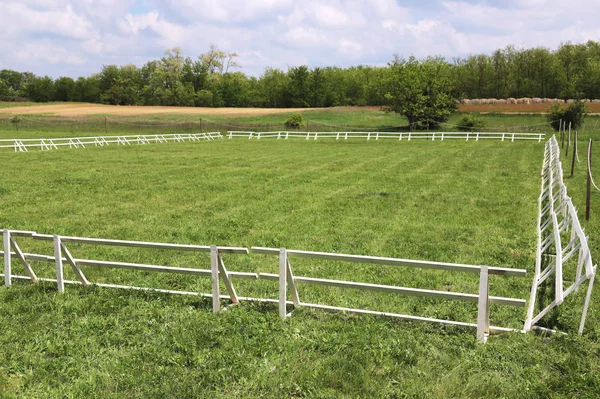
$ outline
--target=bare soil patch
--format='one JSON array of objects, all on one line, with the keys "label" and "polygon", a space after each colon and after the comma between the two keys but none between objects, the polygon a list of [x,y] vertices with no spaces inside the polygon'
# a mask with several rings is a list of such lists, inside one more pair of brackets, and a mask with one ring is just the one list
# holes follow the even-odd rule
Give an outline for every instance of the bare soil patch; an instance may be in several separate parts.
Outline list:
[{"label": "bare soil patch", "polygon": [[101,114],[121,116],[135,116],[165,114],[206,115],[238,117],[236,116],[249,116],[296,112],[316,109],[266,108],[214,108],[192,107],[150,106],[118,106],[98,104],[74,104],[68,103],[64,104],[35,105],[19,107],[15,107],[0,109],[0,114],[50,114],[50,115],[71,117],[95,115]]}]

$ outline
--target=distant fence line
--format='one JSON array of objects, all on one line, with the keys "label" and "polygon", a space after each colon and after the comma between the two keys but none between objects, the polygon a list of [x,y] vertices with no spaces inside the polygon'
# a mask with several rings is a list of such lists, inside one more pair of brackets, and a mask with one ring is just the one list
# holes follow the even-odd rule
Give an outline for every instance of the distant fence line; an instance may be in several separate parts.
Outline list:
[{"label": "distant fence line", "polygon": [[397,132],[314,132],[280,131],[264,132],[242,131],[228,131],[226,136],[230,139],[234,138],[261,139],[281,139],[302,138],[308,140],[328,139],[345,140],[358,138],[370,140],[391,139],[402,141],[401,140],[425,139],[433,141],[438,140],[442,141],[446,139],[458,139],[479,141],[481,139],[494,139],[503,141],[528,140],[533,140],[541,142],[545,139],[545,133],[521,133],[499,132],[435,132],[419,131]]},{"label": "distant fence line", "polygon": [[[301,138],[307,140],[329,139],[342,140],[355,139],[378,140],[394,139],[400,141],[404,140],[408,141],[422,139],[434,141],[438,140],[459,139],[477,141],[487,139],[493,139],[510,142],[528,140],[540,142],[545,139],[545,134],[539,133],[478,132],[341,132],[298,132],[294,131],[264,132],[228,131],[226,136],[230,139],[234,138],[261,139],[284,139]],[[225,137],[219,132],[208,132],[210,133],[184,134],[131,135],[117,136],[101,136],[35,139],[0,139],[0,149],[12,149],[16,152],[27,152],[31,149],[36,149],[44,151],[56,150],[60,147],[68,147],[72,149],[83,148],[87,146],[107,146],[111,144],[123,145],[177,142],[223,139]]]},{"label": "distant fence line", "polygon": [[0,149],[14,149],[15,152],[27,152],[31,149],[38,149],[44,151],[56,149],[60,147],[79,148],[84,148],[87,146],[98,146],[102,147],[110,144],[125,145],[138,144],[142,145],[146,144],[174,142],[195,141],[209,141],[224,138],[220,132],[209,132],[211,133],[191,134],[169,134],[147,135],[109,136],[99,136],[64,138],[41,139],[0,139]]},{"label": "distant fence line", "polygon": [[[526,300],[491,296],[489,292],[489,275],[511,277],[526,277],[526,271],[521,269],[471,265],[357,255],[304,251],[275,248],[252,247],[252,253],[278,256],[279,274],[263,273],[234,272],[227,269],[221,255],[226,254],[248,255],[249,249],[241,247],[234,247],[146,242],[40,234],[35,232],[4,229],[0,231],[3,236],[3,249],[0,253],[4,260],[4,280],[6,286],[11,286],[13,280],[47,281],[56,283],[58,292],[64,292],[65,284],[94,285],[102,287],[152,291],[174,294],[203,296],[212,298],[213,312],[221,311],[220,300],[225,299],[234,304],[244,301],[252,301],[278,303],[280,318],[289,318],[288,306],[347,311],[351,313],[368,314],[476,328],[479,342],[485,343],[490,333],[517,331],[509,328],[490,326],[490,304],[518,307],[525,307]],[[425,269],[479,274],[479,290],[476,294],[403,287],[319,278],[295,276],[290,261],[291,257],[417,269]],[[298,288],[300,284],[317,285],[422,297],[426,297],[477,303],[477,323],[449,320],[355,308],[349,308],[302,302]],[[72,255],[67,245],[72,243],[78,245],[95,245],[211,253],[211,269],[178,267],[78,258]],[[212,289],[210,293],[192,292],[110,284],[93,283],[88,280],[81,267],[94,267],[178,274],[201,277],[211,277]],[[232,281],[237,278],[255,280],[270,280],[279,282],[279,298],[256,298],[239,296]],[[25,238],[53,242],[53,255],[23,252],[17,241]],[[56,278],[39,278],[30,262],[43,262],[56,264]],[[12,268],[13,257],[20,263],[26,275],[14,274]],[[65,280],[64,264],[71,266],[77,280]],[[220,296],[220,281],[225,285],[228,295]],[[288,287],[292,301],[288,300]]]}]

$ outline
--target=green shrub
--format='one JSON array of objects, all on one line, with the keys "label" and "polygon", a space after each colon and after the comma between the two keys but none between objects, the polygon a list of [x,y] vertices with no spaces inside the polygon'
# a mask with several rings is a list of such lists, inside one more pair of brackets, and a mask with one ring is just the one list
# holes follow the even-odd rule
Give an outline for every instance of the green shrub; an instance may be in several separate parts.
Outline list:
[{"label": "green shrub", "polygon": [[299,129],[303,127],[304,126],[303,121],[303,116],[300,114],[293,114],[288,118],[284,124],[286,128],[291,129]]},{"label": "green shrub", "polygon": [[484,127],[485,123],[483,119],[477,114],[466,114],[458,121],[457,126],[459,130],[464,131],[472,131]]},{"label": "green shrub", "polygon": [[572,129],[575,129],[581,126],[588,111],[588,109],[582,101],[578,100],[573,102],[566,107],[562,107],[558,104],[554,103],[551,108],[547,116],[547,118],[554,130],[558,131],[560,127],[560,120],[567,125],[571,124]]}]

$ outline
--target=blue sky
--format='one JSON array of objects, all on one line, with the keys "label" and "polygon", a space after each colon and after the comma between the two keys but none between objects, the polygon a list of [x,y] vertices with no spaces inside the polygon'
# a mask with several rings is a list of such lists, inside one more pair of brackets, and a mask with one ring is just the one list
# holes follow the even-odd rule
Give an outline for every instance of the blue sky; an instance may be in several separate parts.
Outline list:
[{"label": "blue sky", "polygon": [[404,1],[388,0],[134,0],[0,0],[0,69],[7,68],[53,76],[86,76],[99,71],[106,64],[143,64],[149,60],[161,57],[165,49],[177,46],[181,48],[184,55],[194,58],[206,51],[212,42],[225,51],[238,53],[243,72],[259,76],[266,67],[285,68],[306,63],[310,67],[328,65],[346,66],[360,64],[383,65],[395,55],[408,56],[442,55],[448,58],[483,52],[487,53],[511,43],[519,47],[543,46],[555,49],[561,42],[600,41],[600,0],[510,0],[506,1],[440,0]]}]

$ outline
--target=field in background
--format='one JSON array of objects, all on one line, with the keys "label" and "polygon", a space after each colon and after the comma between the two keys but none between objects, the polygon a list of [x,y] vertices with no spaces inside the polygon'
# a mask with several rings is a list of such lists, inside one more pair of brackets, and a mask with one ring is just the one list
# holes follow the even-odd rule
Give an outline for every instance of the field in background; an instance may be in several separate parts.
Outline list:
[{"label": "field in background", "polygon": [[[60,102],[40,103],[0,102],[0,114],[39,114],[68,117],[79,117],[105,115],[134,117],[138,116],[159,115],[191,115],[223,117],[258,116],[286,113],[304,113],[316,110],[327,113],[331,112],[336,113],[341,111],[352,112],[364,110],[369,111],[378,111],[381,107],[372,106],[364,107],[301,108],[214,108],[192,107],[158,106],[117,106],[101,104],[81,103],[64,103]],[[458,104],[458,112],[503,113],[517,113],[530,114],[545,113],[549,111],[551,103],[544,104]],[[600,113],[600,103],[587,103],[586,105],[591,113]]]},{"label": "field in background", "polygon": [[[216,113],[195,115],[177,114],[152,114],[135,116],[97,115],[82,117],[71,117],[30,114],[21,115],[18,125],[12,122],[9,114],[0,114],[0,138],[42,138],[82,136],[187,133],[195,133],[216,131],[225,132],[229,130],[278,131],[290,130],[283,126],[288,117],[298,111],[290,112],[278,111],[283,113],[231,115],[217,114],[215,109],[205,109]],[[408,130],[406,118],[394,113],[387,113],[376,107],[338,107],[329,109],[307,110],[302,111],[305,121],[300,131],[403,131]],[[553,133],[544,114],[485,114],[480,116],[486,124],[480,131],[536,132]],[[449,121],[440,125],[437,130],[450,131],[457,131],[456,125],[462,116],[459,112],[451,117]],[[596,131],[600,128],[600,117],[589,116],[581,133]],[[256,110],[248,109],[247,112],[266,112],[270,110]],[[157,107],[146,107],[148,111]]]}]

